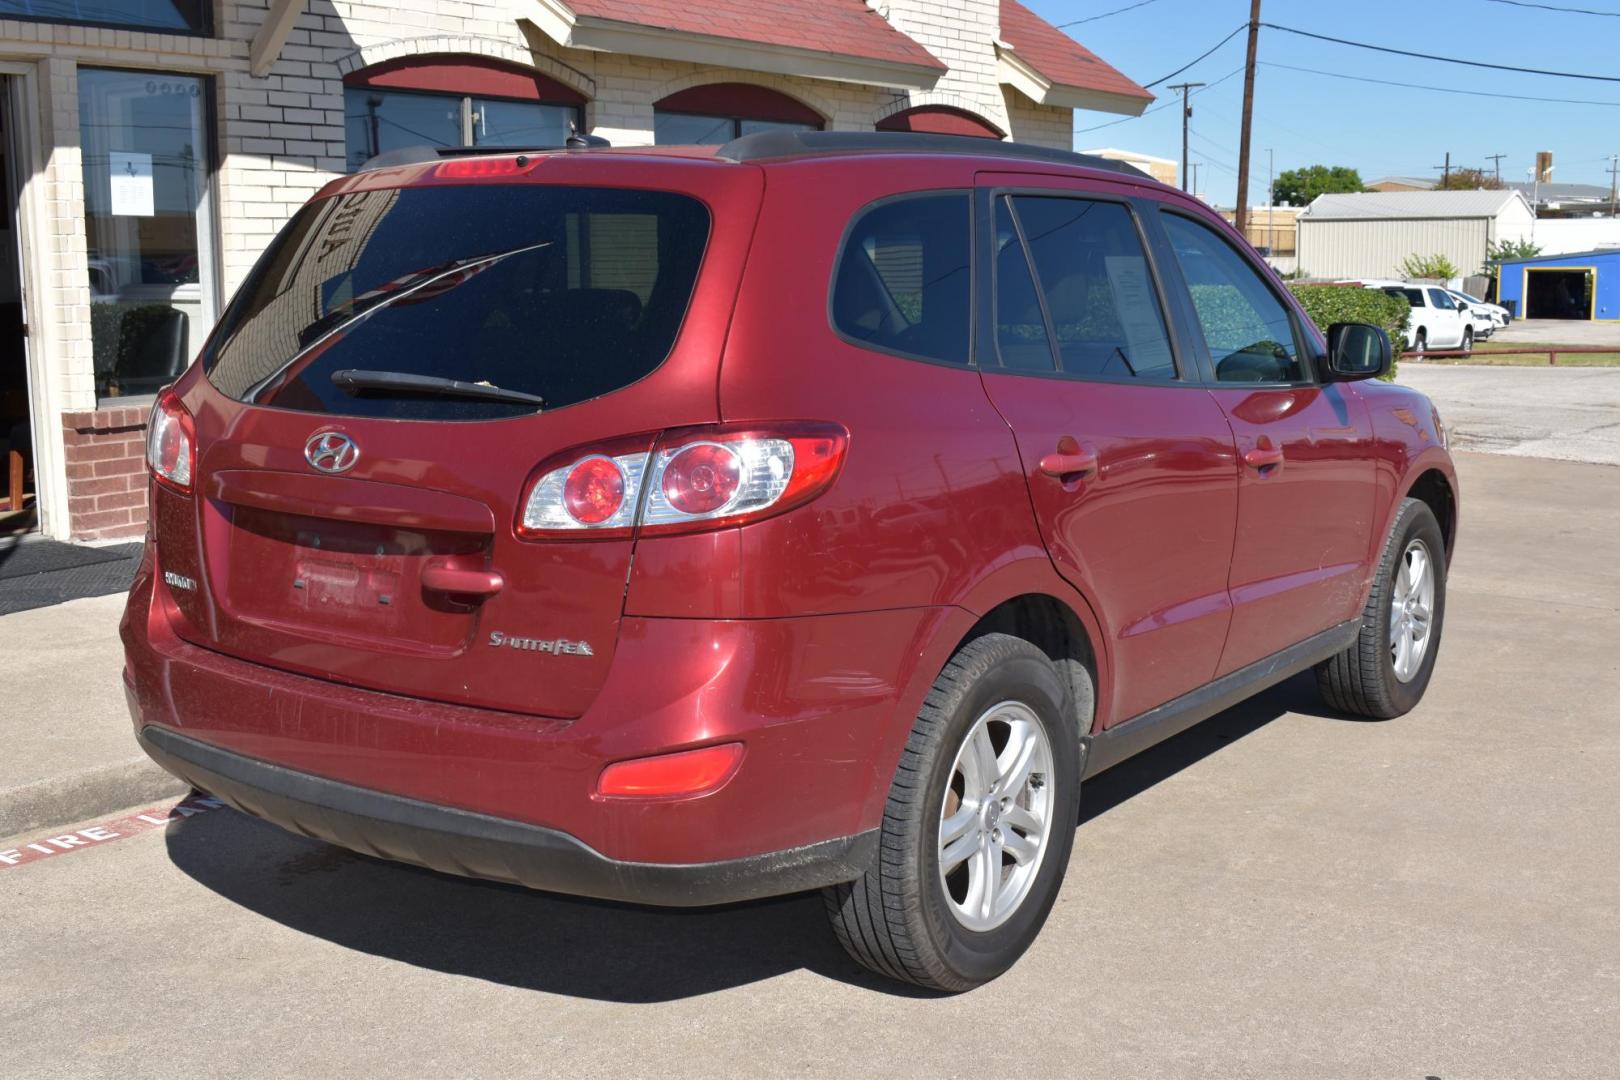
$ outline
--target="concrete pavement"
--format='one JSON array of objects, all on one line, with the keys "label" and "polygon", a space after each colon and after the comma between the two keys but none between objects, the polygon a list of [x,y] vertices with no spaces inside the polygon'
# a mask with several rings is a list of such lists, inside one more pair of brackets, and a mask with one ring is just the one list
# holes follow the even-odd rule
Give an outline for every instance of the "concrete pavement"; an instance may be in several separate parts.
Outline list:
[{"label": "concrete pavement", "polygon": [[[1431,396],[1452,435],[1454,449],[1469,449],[1501,454],[1620,465],[1620,368],[1530,367],[1443,365],[1410,362],[1399,365],[1398,380]],[[1611,491],[1620,486],[1619,472],[1607,478]]]},{"label": "concrete pavement", "polygon": [[77,600],[0,617],[0,668],[5,674],[0,700],[0,835],[10,835],[115,810],[142,801],[183,793],[187,788],[149,761],[132,740],[122,688],[122,647],[118,638],[118,620],[124,604],[123,594]]},{"label": "concrete pavement", "polygon": [[1589,1077],[1613,1072],[1620,1016],[1620,744],[1620,505],[1611,468],[1463,454],[1463,519],[1439,667],[1424,705],[1399,721],[1366,724],[1325,714],[1307,678],[1284,685],[1088,783],[1070,875],[1044,935],[1011,974],[971,994],[938,999],[866,977],[841,955],[812,896],[706,911],[657,911],[528,893],[359,858],[221,809],[115,842],[0,871],[0,954],[8,959],[0,1012],[0,1074],[19,1077],[265,1076],[675,1075]]}]

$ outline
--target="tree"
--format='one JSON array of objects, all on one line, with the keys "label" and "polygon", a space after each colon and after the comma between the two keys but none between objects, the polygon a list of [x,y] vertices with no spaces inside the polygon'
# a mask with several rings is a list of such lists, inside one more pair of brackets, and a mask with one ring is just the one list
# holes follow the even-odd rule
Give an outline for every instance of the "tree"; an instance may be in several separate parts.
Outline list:
[{"label": "tree", "polygon": [[1503,190],[1506,185],[1494,177],[1477,168],[1458,168],[1450,171],[1436,186],[1436,190]]},{"label": "tree", "polygon": [[1487,264],[1498,264],[1504,261],[1530,259],[1539,255],[1542,250],[1540,246],[1527,239],[1522,238],[1514,240],[1503,240],[1489,241],[1487,247]]},{"label": "tree", "polygon": [[1365,189],[1357,170],[1343,166],[1318,165],[1284,171],[1275,178],[1273,199],[1277,202],[1297,206],[1307,205],[1319,195],[1331,193],[1359,193]]},{"label": "tree", "polygon": [[1460,271],[1444,254],[1437,254],[1425,256],[1413,254],[1408,257],[1398,266],[1402,276],[1408,279],[1425,279],[1447,281],[1460,276]]}]

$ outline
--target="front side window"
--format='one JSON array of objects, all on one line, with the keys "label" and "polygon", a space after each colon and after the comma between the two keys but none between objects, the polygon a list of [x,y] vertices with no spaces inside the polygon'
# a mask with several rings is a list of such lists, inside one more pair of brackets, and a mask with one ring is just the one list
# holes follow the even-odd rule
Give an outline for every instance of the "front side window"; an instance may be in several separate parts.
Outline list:
[{"label": "front side window", "polygon": [[865,211],[851,228],[838,263],[832,291],[832,322],[843,336],[869,347],[917,358],[956,364],[967,364],[971,323],[970,206],[968,194],[957,192],[905,197],[885,202]]},{"label": "front side window", "polygon": [[1451,297],[1441,290],[1435,289],[1430,289],[1429,293],[1435,307],[1446,310],[1456,310],[1456,306]]},{"label": "front side window", "polygon": [[[1059,197],[1021,195],[1002,200],[1002,211],[1010,204],[1028,250],[1045,308],[1059,371],[1080,377],[1175,379],[1176,369],[1155,285],[1131,211],[1119,203]],[[1001,323],[1001,313],[1021,320],[1015,305],[998,307],[998,334],[1019,324]],[[1016,270],[1009,267],[1014,298],[1019,287]]]},{"label": "front side window", "polygon": [[1289,311],[1251,263],[1213,229],[1179,214],[1164,213],[1160,215],[1184,276],[1219,382],[1299,382],[1305,379]]},{"label": "front side window", "polygon": [[210,31],[211,4],[205,0],[98,0],[93,4],[80,0],[0,0],[0,17],[138,28],[202,34]]},{"label": "front side window", "polygon": [[[672,348],[696,282],[708,234],[709,214],[697,200],[668,192],[523,184],[386,189],[354,192],[317,201],[302,209],[266,252],[230,307],[202,364],[218,390],[242,402],[306,412],[400,419],[461,420],[497,419],[564,407],[626,387],[656,369]],[[492,401],[421,388],[379,385],[378,373],[482,385],[543,400]]]}]

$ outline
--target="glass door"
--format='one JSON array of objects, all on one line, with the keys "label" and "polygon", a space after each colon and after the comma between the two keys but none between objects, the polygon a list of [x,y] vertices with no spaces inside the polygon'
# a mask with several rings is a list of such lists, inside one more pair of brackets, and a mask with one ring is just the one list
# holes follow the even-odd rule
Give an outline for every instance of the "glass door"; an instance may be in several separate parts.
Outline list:
[{"label": "glass door", "polygon": [[195,76],[80,67],[79,72],[80,125],[95,374],[98,399],[150,394],[180,375],[216,320],[218,303],[210,177],[212,155],[207,82]]}]

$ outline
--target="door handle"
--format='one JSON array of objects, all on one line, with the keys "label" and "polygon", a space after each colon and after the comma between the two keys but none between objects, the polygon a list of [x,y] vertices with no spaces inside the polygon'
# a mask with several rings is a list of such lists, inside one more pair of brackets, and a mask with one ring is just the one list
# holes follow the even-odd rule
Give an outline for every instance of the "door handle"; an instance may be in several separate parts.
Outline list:
[{"label": "door handle", "polygon": [[1257,471],[1280,468],[1284,462],[1284,455],[1282,449],[1268,446],[1259,446],[1244,453],[1243,460],[1246,466]]},{"label": "door handle", "polygon": [[424,588],[431,591],[458,595],[487,597],[497,594],[504,586],[503,576],[497,571],[457,567],[442,559],[431,560],[422,570],[421,581]]},{"label": "door handle", "polygon": [[1042,473],[1061,480],[1076,480],[1094,476],[1099,471],[1099,458],[1096,450],[1088,445],[1083,446],[1071,437],[1064,437],[1059,443],[1057,452],[1048,454],[1039,460],[1039,468]]}]

